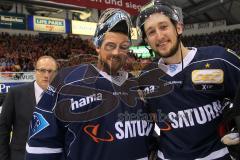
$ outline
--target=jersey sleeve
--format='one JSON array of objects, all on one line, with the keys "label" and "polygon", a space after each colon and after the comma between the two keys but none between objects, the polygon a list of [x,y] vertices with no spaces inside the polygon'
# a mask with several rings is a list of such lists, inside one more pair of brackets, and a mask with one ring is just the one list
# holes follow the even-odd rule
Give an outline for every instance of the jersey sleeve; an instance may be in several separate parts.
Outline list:
[{"label": "jersey sleeve", "polygon": [[64,136],[66,128],[64,122],[59,121],[55,116],[53,111],[58,98],[58,93],[55,87],[59,85],[59,77],[57,76],[55,81],[48,88],[41,99],[38,104],[35,108],[29,128],[29,135],[28,140],[26,146],[26,157],[25,155],[26,160],[59,160],[63,156],[64,146]]},{"label": "jersey sleeve", "polygon": [[226,49],[225,53],[223,54],[224,66],[224,81],[225,97],[228,98],[232,99],[236,96],[235,95],[237,88],[238,84],[240,84],[240,60],[238,55],[233,51],[229,49]]}]

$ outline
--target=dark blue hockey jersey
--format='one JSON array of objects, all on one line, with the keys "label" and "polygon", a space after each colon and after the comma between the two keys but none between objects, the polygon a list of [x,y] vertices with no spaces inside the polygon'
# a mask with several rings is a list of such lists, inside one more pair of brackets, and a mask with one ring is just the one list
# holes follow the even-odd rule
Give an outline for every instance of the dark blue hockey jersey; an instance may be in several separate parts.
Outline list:
[{"label": "dark blue hockey jersey", "polygon": [[[184,65],[184,69],[182,69],[182,64],[177,64],[165,65],[161,59],[160,59],[157,65],[167,74],[160,79],[167,81],[165,85],[173,85],[174,89],[168,94],[155,98],[148,98],[148,104],[153,111],[157,113],[157,123],[161,131],[158,154],[159,159],[190,160],[196,159],[201,160],[224,159],[229,159],[229,153],[227,148],[221,142],[218,133],[218,128],[222,118],[222,112],[223,108],[221,103],[225,97],[233,98],[236,91],[237,85],[240,81],[240,63],[239,59],[231,50],[227,50],[221,47],[216,46],[197,48],[190,48],[190,52],[186,56],[183,61]],[[147,90],[154,90],[154,86],[150,86]]]},{"label": "dark blue hockey jersey", "polygon": [[130,86],[135,86],[136,81],[129,80],[127,72],[120,72],[119,76],[111,77],[104,72],[100,72],[98,69],[91,65],[84,65],[82,66],[72,67],[65,69],[57,75],[54,81],[45,93],[34,111],[32,121],[30,125],[29,138],[26,148],[26,160],[58,160],[64,157],[68,160],[122,160],[147,159],[148,145],[147,137],[151,131],[152,125],[148,120],[143,101],[138,98],[138,91],[130,91]]}]

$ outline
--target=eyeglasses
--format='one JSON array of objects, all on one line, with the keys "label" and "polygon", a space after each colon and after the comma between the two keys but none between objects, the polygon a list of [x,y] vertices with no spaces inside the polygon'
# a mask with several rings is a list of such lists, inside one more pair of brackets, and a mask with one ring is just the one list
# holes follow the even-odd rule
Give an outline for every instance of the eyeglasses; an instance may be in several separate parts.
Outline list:
[{"label": "eyeglasses", "polygon": [[104,49],[107,51],[112,51],[116,49],[118,47],[120,52],[127,53],[129,52],[129,49],[131,44],[128,42],[126,42],[122,44],[118,45],[112,42],[109,42],[105,44]]},{"label": "eyeglasses", "polygon": [[56,70],[47,69],[41,68],[40,69],[36,69],[36,71],[37,71],[42,74],[43,74],[47,73],[52,74],[56,72]]}]

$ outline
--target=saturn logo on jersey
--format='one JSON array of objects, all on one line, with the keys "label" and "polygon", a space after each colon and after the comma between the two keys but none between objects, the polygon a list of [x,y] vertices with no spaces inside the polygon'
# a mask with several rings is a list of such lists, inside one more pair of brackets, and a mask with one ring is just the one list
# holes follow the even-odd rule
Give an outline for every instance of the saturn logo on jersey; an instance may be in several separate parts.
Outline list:
[{"label": "saturn logo on jersey", "polygon": [[[148,136],[151,130],[153,125],[152,124],[144,120],[132,120],[130,121],[119,121],[115,123],[115,131],[110,132],[101,130],[100,126],[99,124],[95,125],[88,125],[83,128],[84,132],[91,137],[92,140],[97,143],[102,142],[111,142],[115,140],[116,139],[118,140],[132,138],[137,137]],[[113,133],[114,133],[116,134],[112,134]]]},{"label": "saturn logo on jersey", "polygon": [[220,101],[215,101],[213,102],[208,104],[202,105],[204,106],[195,107],[183,110],[180,110],[176,112],[172,112],[168,113],[168,117],[171,122],[172,129],[173,128],[175,129],[180,128],[184,128],[198,126],[207,123],[211,123],[209,122],[213,121],[219,117],[222,113],[223,106],[222,106]]},{"label": "saturn logo on jersey", "polygon": [[124,139],[136,137],[148,136],[152,128],[152,123],[149,122],[145,120],[132,120],[130,121],[119,121],[115,123],[116,134],[115,134],[117,139]]},{"label": "saturn logo on jersey", "polygon": [[102,142],[110,142],[114,140],[114,138],[112,134],[110,132],[106,131],[106,138],[98,137],[97,138],[99,131],[99,127],[100,125],[98,124],[96,125],[89,125],[85,126],[83,130],[84,130],[84,132],[88,134],[92,139],[93,141],[97,143]]}]

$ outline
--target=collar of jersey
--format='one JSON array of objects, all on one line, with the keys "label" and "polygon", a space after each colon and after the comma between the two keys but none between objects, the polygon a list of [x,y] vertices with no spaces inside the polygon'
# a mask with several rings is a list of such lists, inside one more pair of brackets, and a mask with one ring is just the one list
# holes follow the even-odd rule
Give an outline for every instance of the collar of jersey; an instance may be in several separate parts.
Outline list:
[{"label": "collar of jersey", "polygon": [[116,76],[109,75],[109,74],[105,72],[100,70],[96,67],[94,66],[99,73],[101,75],[108,80],[113,83],[119,86],[121,86],[128,78],[128,72],[122,70],[118,71],[118,75]]},{"label": "collar of jersey", "polygon": [[[177,74],[182,71],[182,63],[175,64],[166,65],[164,62],[164,61],[161,57],[160,60],[158,62],[158,67],[161,69],[167,74],[172,77],[176,75]],[[193,48],[189,48],[190,50],[187,54],[185,58],[183,60],[183,65],[184,63],[183,69],[188,66],[193,59],[197,51],[197,48],[191,47]],[[175,69],[173,70],[171,69],[173,65],[175,66]]]}]

